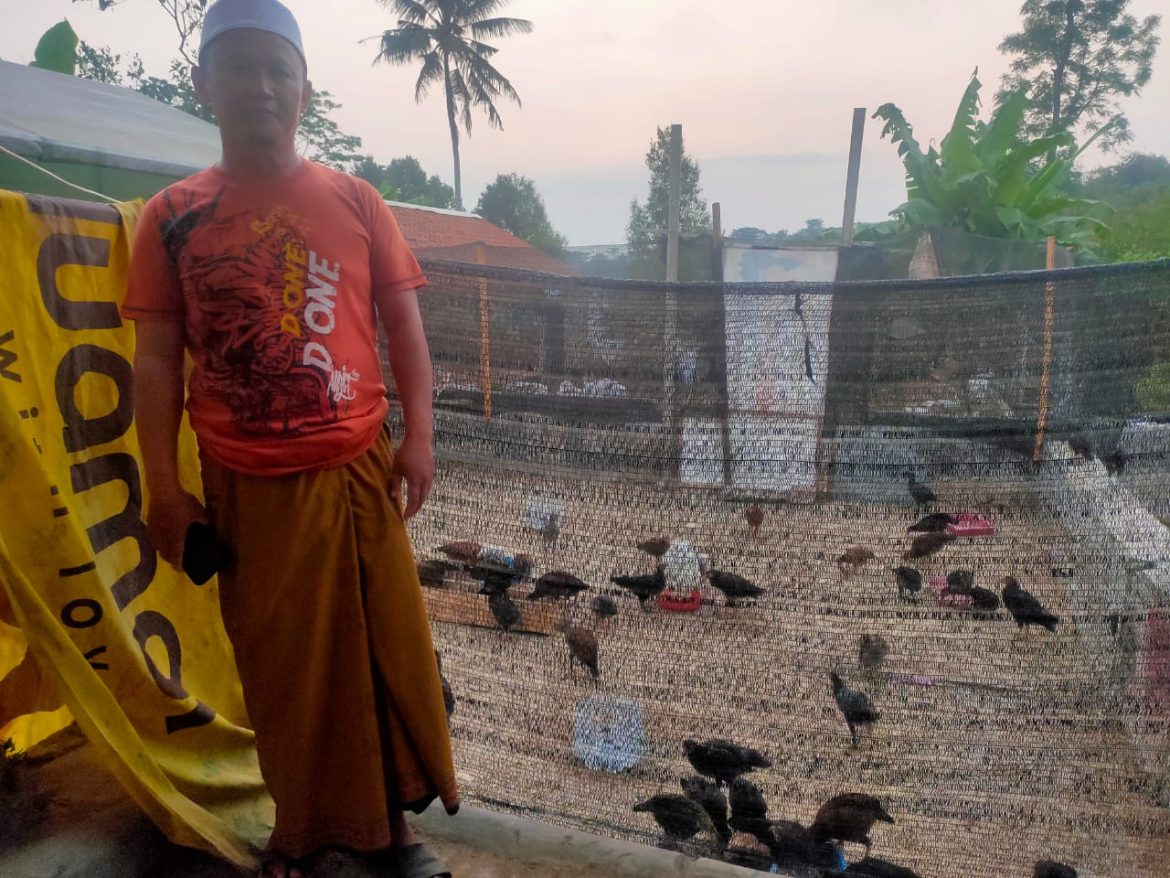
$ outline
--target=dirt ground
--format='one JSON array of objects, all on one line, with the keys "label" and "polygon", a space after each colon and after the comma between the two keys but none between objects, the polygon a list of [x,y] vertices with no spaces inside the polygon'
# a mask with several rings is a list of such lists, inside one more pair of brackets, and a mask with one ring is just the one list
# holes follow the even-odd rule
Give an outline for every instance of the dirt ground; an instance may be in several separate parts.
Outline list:
[{"label": "dirt ground", "polygon": [[[1167,719],[1133,694],[1103,685],[1116,651],[1100,619],[1085,619],[1068,600],[1068,580],[1053,577],[1055,558],[1076,547],[1067,532],[1028,494],[986,484],[935,484],[942,509],[987,513],[999,526],[996,536],[958,540],[933,558],[914,563],[927,575],[970,568],[981,585],[997,589],[1001,576],[1013,575],[1065,621],[1054,635],[1039,629],[1021,638],[1005,611],[984,621],[939,605],[928,588],[918,604],[899,602],[891,573],[909,542],[905,530],[918,513],[911,505],[834,504],[770,506],[758,537],[748,533],[741,504],[725,503],[710,492],[662,491],[653,485],[613,481],[542,481],[517,471],[448,464],[427,508],[411,529],[420,559],[446,539],[472,539],[533,554],[537,571],[568,569],[604,592],[613,573],[650,572],[652,562],[633,545],[651,535],[686,539],[710,556],[712,566],[743,574],[768,589],[767,595],[749,607],[705,606],[695,613],[642,612],[629,596],[618,597],[620,615],[599,625],[601,681],[597,686],[571,659],[560,636],[520,635],[438,621],[433,632],[458,703],[451,725],[459,774],[467,801],[512,809],[537,820],[654,844],[658,828],[630,806],[660,791],[678,792],[679,779],[691,772],[680,745],[685,738],[723,737],[764,750],[775,764],[752,775],[770,803],[769,817],[810,822],[821,801],[850,789],[878,795],[898,823],[874,830],[874,852],[931,878],[1030,876],[1034,861],[1048,857],[1075,865],[1083,875],[1146,878],[1165,875],[1170,856],[1170,819],[1160,783],[1139,766],[1138,750],[1166,740]],[[574,719],[579,702],[599,692],[635,699],[644,709],[646,747],[636,767],[619,775],[588,769],[573,755]],[[883,715],[872,737],[853,749],[829,691],[829,669],[870,693]],[[549,548],[523,522],[528,499],[538,490],[565,500],[560,542]],[[858,671],[858,638],[863,632],[882,634],[892,648],[882,673],[866,678]],[[833,559],[854,543],[868,546],[877,556],[855,575],[844,576]],[[1150,736],[1133,739],[1120,718],[1139,714]],[[583,602],[567,610],[577,621],[591,618]]]}]

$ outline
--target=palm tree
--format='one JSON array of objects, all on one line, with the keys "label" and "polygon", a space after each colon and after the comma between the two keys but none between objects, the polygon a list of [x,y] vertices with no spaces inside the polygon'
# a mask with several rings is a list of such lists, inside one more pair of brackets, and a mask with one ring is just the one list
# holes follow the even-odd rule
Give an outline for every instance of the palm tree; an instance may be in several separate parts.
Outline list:
[{"label": "palm tree", "polygon": [[510,0],[378,0],[399,18],[397,28],[387,30],[377,38],[381,46],[374,63],[405,64],[418,60],[422,61],[415,92],[416,102],[421,102],[433,84],[443,82],[454,163],[454,185],[456,208],[462,209],[458,118],[469,135],[472,127],[472,106],[484,109],[493,128],[502,128],[502,122],[494,100],[502,95],[522,104],[512,84],[489,61],[499,50],[481,40],[531,32],[533,25],[527,20],[492,16]]}]

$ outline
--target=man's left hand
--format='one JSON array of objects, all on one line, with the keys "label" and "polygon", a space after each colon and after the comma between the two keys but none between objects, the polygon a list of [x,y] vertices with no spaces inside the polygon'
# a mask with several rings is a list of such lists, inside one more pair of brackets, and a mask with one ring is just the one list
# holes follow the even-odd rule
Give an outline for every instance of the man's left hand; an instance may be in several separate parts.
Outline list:
[{"label": "man's left hand", "polygon": [[413,439],[409,434],[394,453],[393,471],[390,488],[391,496],[401,509],[402,480],[406,479],[408,494],[404,517],[407,521],[420,510],[428,497],[435,474],[435,466],[432,446],[430,441]]}]

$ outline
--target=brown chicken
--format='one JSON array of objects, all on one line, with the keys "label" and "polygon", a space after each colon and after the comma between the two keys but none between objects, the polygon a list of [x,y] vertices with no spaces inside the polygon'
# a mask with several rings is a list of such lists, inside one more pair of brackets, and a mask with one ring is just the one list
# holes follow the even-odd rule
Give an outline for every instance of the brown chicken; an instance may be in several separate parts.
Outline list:
[{"label": "brown chicken", "polygon": [[837,564],[842,571],[854,573],[858,572],[869,560],[873,560],[875,556],[871,550],[863,546],[850,546],[837,559]]},{"label": "brown chicken", "polygon": [[744,518],[752,532],[753,536],[758,537],[760,528],[764,520],[764,511],[759,505],[753,505],[744,511]]},{"label": "brown chicken", "polygon": [[482,545],[474,541],[465,540],[449,542],[438,547],[438,551],[455,561],[469,565],[477,564]]},{"label": "brown chicken", "polygon": [[642,541],[636,544],[636,548],[657,559],[661,559],[670,547],[671,543],[670,539],[662,537],[657,537]]},{"label": "brown chicken", "polygon": [[569,623],[563,625],[564,636],[572,656],[589,670],[594,679],[599,679],[600,675],[598,658],[599,652],[598,641],[594,632],[587,628]]}]

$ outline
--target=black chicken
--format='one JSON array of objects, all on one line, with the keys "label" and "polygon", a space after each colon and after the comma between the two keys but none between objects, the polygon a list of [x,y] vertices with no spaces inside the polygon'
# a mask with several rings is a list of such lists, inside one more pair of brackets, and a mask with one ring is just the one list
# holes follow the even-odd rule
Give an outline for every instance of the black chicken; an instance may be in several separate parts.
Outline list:
[{"label": "black chicken", "polygon": [[998,595],[992,590],[978,586],[973,586],[969,592],[972,603],[972,609],[978,611],[991,613],[997,611],[1000,606],[1000,600]]},{"label": "black chicken", "polygon": [[879,858],[873,858],[868,856],[862,860],[849,865],[843,874],[862,878],[920,878],[919,874],[910,869]]},{"label": "black chicken", "polygon": [[489,608],[496,622],[505,633],[521,621],[521,613],[508,594],[507,589],[494,591],[489,594],[488,601]]},{"label": "black chicken", "polygon": [[711,819],[716,833],[722,844],[726,845],[731,835],[728,820],[728,804],[727,799],[717,784],[700,776],[693,776],[680,779],[680,785],[687,797],[701,806]]},{"label": "black chicken", "polygon": [[844,793],[833,797],[822,805],[815,816],[811,831],[814,843],[830,841],[859,843],[865,845],[867,858],[873,843],[868,834],[875,822],[895,823],[894,818],[887,813],[878,798],[862,793]]},{"label": "black chicken", "polygon": [[711,585],[723,593],[728,607],[737,607],[740,600],[755,598],[765,594],[765,590],[744,577],[734,573],[718,570],[711,570],[706,574]]},{"label": "black chicken", "polygon": [[903,559],[909,560],[928,557],[938,552],[957,538],[953,535],[943,532],[935,532],[922,534],[914,538],[909,549],[903,553]]},{"label": "black chicken", "polygon": [[919,506],[926,506],[938,499],[932,489],[926,484],[915,480],[913,474],[908,474],[907,488],[911,496]]},{"label": "black chicken", "polygon": [[441,656],[438,650],[433,650],[438,668],[446,715],[449,722],[455,708],[456,701],[451,687],[442,670],[442,661]]},{"label": "black chicken", "polygon": [[420,562],[417,566],[417,571],[420,584],[425,587],[440,589],[445,588],[445,578],[448,573],[458,569],[458,565],[451,562],[439,559]]},{"label": "black chicken", "polygon": [[598,618],[608,618],[618,615],[618,607],[615,601],[611,597],[604,595],[600,595],[595,597],[592,603],[592,607],[593,611]]},{"label": "black chicken", "polygon": [[857,726],[869,726],[882,716],[874,707],[868,695],[861,691],[848,688],[836,672],[830,672],[833,695],[837,705],[845,719],[852,738],[853,746],[858,744]]},{"label": "black chicken", "polygon": [[957,523],[958,519],[953,515],[946,513],[935,512],[926,514],[915,523],[907,528],[907,532],[914,532],[921,533],[945,531],[948,526]]},{"label": "black chicken", "polygon": [[646,602],[655,598],[665,587],[666,583],[664,569],[660,563],[654,574],[622,575],[611,577],[611,582],[631,592],[638,600],[643,610],[648,611]]},{"label": "black chicken", "polygon": [[727,784],[737,776],[750,772],[756,768],[771,768],[772,762],[759,751],[721,739],[710,739],[701,743],[688,739],[682,743],[686,757],[697,773],[714,779],[719,784]]},{"label": "black chicken", "polygon": [[1077,873],[1076,869],[1070,866],[1059,862],[1048,860],[1042,860],[1035,863],[1033,874],[1033,878],[1077,878]]},{"label": "black chicken", "polygon": [[975,582],[975,577],[973,571],[962,569],[958,569],[948,573],[946,578],[947,588],[951,594],[970,594]]},{"label": "black chicken", "polygon": [[730,784],[728,800],[730,805],[729,826],[734,830],[752,835],[765,845],[769,845],[773,839],[771,825],[767,818],[768,806],[760,790],[750,781],[743,777],[735,777]]},{"label": "black chicken", "polygon": [[705,830],[715,832],[710,818],[702,807],[684,795],[678,794],[659,793],[647,800],[633,806],[633,812],[649,812],[661,828],[667,839],[674,841],[686,840]]},{"label": "black chicken", "polygon": [[571,573],[560,571],[551,571],[542,575],[536,580],[534,590],[528,595],[527,600],[534,601],[543,598],[569,598],[588,588],[588,584]]},{"label": "black chicken", "polygon": [[815,842],[809,829],[794,821],[780,820],[772,824],[772,840],[768,845],[773,862],[779,869],[781,873],[800,870],[800,874],[804,874],[804,869],[818,869],[817,874],[831,874],[842,865],[843,861],[839,850],[834,843],[827,841]]},{"label": "black chicken", "polygon": [[481,581],[480,594],[491,595],[506,591],[516,584],[516,578],[512,573],[478,567],[469,571],[471,576]]},{"label": "black chicken", "polygon": [[1056,615],[1049,613],[1033,595],[1022,588],[1014,577],[1006,576],[1001,580],[1003,603],[1016,622],[1019,630],[1026,631],[1026,626],[1032,625],[1042,627],[1053,633],[1060,620]]},{"label": "black chicken", "polygon": [[922,590],[923,577],[921,572],[914,568],[906,566],[900,566],[892,569],[895,575],[899,599],[906,599],[908,594],[915,595]]},{"label": "black chicken", "polygon": [[661,559],[670,547],[672,540],[662,537],[658,537],[645,540],[636,544],[636,548],[657,559]]}]

